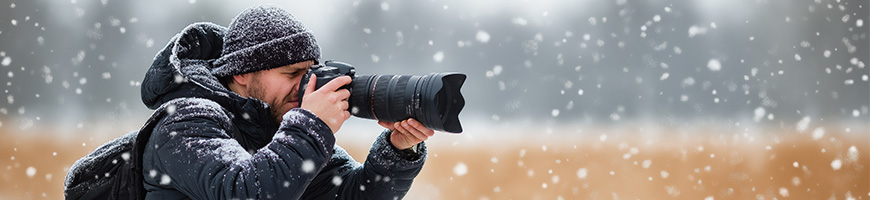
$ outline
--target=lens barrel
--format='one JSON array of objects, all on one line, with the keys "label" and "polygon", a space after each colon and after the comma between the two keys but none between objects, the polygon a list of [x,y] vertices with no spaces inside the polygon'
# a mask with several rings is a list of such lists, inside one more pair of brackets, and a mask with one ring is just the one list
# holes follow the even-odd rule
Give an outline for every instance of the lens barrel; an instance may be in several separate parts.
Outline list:
[{"label": "lens barrel", "polygon": [[409,75],[384,75],[380,74],[368,75],[356,75],[353,67],[348,64],[334,61],[327,61],[324,66],[313,67],[302,79],[299,90],[300,102],[311,72],[317,75],[317,89],[329,81],[339,76],[346,75],[353,77],[353,81],[348,85],[341,88],[348,88],[351,94],[348,100],[350,113],[356,117],[392,122],[396,122],[411,118],[415,119],[425,126],[431,129],[454,133],[461,133],[462,129],[458,116],[464,106],[465,102],[460,90],[466,78],[465,74],[456,72],[436,73],[421,76]]},{"label": "lens barrel", "polygon": [[395,122],[410,118],[414,118],[430,129],[456,133],[461,133],[462,129],[458,119],[458,115],[465,103],[460,91],[461,86],[464,82],[466,75],[459,73],[433,73],[425,76],[397,75],[360,75],[355,78],[352,84],[349,102],[352,115],[363,118]]}]

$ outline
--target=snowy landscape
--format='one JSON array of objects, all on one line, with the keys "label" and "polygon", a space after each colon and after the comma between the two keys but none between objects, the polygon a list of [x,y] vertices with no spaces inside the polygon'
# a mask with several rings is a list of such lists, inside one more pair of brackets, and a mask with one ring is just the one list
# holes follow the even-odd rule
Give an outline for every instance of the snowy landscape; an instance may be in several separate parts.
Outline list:
[{"label": "snowy landscape", "polygon": [[[353,64],[360,74],[427,74],[431,72],[456,71],[469,75],[462,89],[466,104],[460,116],[464,130],[462,134],[438,133],[428,141],[429,158],[405,199],[870,199],[870,69],[865,64],[870,58],[868,34],[868,0],[708,0],[686,1],[658,0],[643,1],[415,0],[328,0],[324,1],[264,1],[287,9],[314,31],[326,60],[338,60]],[[226,26],[236,14],[255,3],[235,1],[111,1],[58,0],[8,1],[0,2],[0,127],[0,199],[61,199],[64,176],[73,162],[105,142],[141,127],[152,112],[140,100],[141,81],[155,54],[180,30],[191,23],[206,21]],[[352,117],[336,135],[338,143],[361,162],[381,128],[372,120]]]}]

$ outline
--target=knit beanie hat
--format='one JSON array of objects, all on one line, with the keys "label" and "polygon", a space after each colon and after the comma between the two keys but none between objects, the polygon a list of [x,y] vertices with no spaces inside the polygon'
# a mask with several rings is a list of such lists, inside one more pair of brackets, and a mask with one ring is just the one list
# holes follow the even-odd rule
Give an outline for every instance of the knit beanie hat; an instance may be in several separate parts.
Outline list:
[{"label": "knit beanie hat", "polygon": [[215,60],[211,73],[217,77],[223,77],[270,69],[310,60],[317,60],[320,56],[320,49],[311,31],[287,11],[279,7],[271,5],[261,5],[246,9],[232,20],[223,39],[223,48],[220,59]]}]

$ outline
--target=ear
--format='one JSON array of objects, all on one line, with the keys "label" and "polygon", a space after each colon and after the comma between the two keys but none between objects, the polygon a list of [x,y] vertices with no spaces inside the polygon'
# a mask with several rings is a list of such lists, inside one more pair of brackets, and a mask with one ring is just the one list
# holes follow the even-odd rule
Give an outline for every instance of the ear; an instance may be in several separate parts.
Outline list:
[{"label": "ear", "polygon": [[232,81],[241,86],[248,86],[246,85],[250,82],[250,78],[252,73],[244,73],[246,74],[234,75],[233,75],[232,79],[234,80]]}]

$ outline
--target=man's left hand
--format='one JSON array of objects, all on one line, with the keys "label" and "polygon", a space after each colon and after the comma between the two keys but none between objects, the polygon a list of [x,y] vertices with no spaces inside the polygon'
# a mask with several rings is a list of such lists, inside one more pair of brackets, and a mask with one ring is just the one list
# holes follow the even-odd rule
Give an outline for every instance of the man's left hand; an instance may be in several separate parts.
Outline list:
[{"label": "man's left hand", "polygon": [[390,138],[391,143],[397,148],[401,150],[408,149],[419,143],[424,141],[435,134],[434,131],[424,126],[416,120],[412,119],[408,119],[398,122],[393,122],[379,121],[378,124],[392,131]]}]

